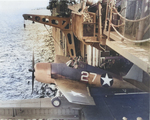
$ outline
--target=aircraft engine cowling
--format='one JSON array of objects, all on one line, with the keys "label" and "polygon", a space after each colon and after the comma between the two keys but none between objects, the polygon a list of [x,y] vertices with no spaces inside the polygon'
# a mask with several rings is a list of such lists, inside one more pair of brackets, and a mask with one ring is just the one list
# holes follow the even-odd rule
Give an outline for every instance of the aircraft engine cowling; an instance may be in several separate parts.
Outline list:
[{"label": "aircraft engine cowling", "polygon": [[35,79],[40,82],[45,83],[55,83],[55,82],[51,77],[51,64],[49,63],[38,63],[34,66],[35,70],[34,75],[35,75]]}]

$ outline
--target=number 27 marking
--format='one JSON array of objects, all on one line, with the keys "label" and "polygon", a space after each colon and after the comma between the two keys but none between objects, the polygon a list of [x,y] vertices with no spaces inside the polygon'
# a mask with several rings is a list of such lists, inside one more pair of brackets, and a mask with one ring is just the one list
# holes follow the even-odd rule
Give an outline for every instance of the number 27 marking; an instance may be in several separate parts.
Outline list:
[{"label": "number 27 marking", "polygon": [[94,76],[92,82],[94,82],[97,76],[97,74],[95,73],[89,73],[85,71],[82,71],[81,74],[81,81],[85,81],[88,82],[88,80],[89,74],[95,75]]}]

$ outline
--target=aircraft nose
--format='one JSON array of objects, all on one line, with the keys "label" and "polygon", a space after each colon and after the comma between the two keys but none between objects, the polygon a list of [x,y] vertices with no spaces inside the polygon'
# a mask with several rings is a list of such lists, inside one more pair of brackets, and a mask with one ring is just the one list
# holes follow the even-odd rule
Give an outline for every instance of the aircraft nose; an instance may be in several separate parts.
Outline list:
[{"label": "aircraft nose", "polygon": [[35,73],[34,71],[35,79],[38,81],[44,83],[54,83],[54,81],[55,80],[51,79],[51,64],[49,63],[37,63],[37,65],[36,63],[34,67],[35,69]]}]

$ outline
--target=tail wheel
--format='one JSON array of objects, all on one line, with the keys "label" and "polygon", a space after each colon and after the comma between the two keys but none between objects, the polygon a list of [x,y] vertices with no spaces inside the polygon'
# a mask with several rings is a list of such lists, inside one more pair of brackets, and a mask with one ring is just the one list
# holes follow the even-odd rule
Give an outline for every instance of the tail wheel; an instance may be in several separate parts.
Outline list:
[{"label": "tail wheel", "polygon": [[55,98],[52,98],[51,102],[54,107],[59,107],[61,104],[61,102],[59,98],[57,97],[53,97]]}]

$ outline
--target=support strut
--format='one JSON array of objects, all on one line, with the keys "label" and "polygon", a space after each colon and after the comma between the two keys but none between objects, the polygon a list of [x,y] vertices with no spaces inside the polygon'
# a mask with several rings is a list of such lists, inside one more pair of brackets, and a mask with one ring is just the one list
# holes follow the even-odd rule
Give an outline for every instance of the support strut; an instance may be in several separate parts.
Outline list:
[{"label": "support strut", "polygon": [[70,57],[74,57],[72,58],[76,57],[76,54],[74,40],[74,35],[71,29],[71,27],[70,18],[63,18],[51,16],[38,15],[28,14],[23,14],[23,16],[25,20],[29,20],[44,24],[45,25],[47,25],[55,27],[61,29],[64,33],[67,40],[67,45]]}]

